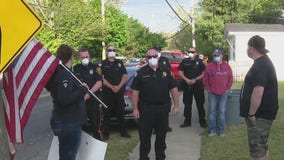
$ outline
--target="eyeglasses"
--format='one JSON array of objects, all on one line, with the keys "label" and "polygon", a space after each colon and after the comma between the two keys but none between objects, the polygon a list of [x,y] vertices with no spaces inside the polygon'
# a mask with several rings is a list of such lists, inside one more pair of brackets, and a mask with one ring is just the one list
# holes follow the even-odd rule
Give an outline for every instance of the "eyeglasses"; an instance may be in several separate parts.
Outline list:
[{"label": "eyeglasses", "polygon": [[148,59],[155,58],[159,57],[157,56],[159,55],[154,55],[152,56],[147,56]]},{"label": "eyeglasses", "polygon": [[108,49],[108,52],[113,52],[111,51],[115,52],[117,50],[113,49]]}]

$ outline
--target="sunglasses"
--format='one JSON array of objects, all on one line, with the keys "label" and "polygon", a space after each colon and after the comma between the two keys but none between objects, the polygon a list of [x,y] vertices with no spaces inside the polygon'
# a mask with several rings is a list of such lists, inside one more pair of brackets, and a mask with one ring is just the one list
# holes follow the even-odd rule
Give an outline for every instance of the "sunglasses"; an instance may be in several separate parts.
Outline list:
[{"label": "sunglasses", "polygon": [[108,49],[108,52],[113,52],[111,51],[115,52],[117,50],[113,49]]},{"label": "sunglasses", "polygon": [[187,51],[190,53],[196,53],[193,51]]},{"label": "sunglasses", "polygon": [[147,56],[148,59],[155,58],[159,57],[157,56],[159,55],[154,55],[152,56]]}]

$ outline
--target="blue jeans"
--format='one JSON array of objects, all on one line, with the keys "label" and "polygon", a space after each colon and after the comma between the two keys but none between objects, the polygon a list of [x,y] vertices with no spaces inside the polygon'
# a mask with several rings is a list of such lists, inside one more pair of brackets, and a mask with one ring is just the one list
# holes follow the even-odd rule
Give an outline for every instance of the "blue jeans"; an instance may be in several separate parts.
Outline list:
[{"label": "blue jeans", "polygon": [[[209,123],[208,121],[209,131],[212,132],[221,134],[225,133],[225,128],[226,124],[225,119],[226,106],[227,102],[228,92],[226,92],[222,95],[217,95],[211,92],[208,93],[209,109]],[[217,124],[218,126],[218,131],[217,128]]]},{"label": "blue jeans", "polygon": [[81,139],[81,124],[79,123],[66,123],[58,122],[58,121],[56,122],[61,124],[59,125],[58,126],[58,131],[59,149],[59,154],[60,160],[75,160],[76,158],[77,152],[79,148]]}]

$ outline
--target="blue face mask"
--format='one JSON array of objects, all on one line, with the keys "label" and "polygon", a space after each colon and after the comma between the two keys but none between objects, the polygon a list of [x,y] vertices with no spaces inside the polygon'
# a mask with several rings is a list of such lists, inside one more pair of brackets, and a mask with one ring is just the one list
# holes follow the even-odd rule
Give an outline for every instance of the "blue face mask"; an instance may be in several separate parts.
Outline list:
[{"label": "blue face mask", "polygon": [[219,56],[214,56],[213,59],[213,61],[218,62],[216,63],[221,62],[221,57]]}]

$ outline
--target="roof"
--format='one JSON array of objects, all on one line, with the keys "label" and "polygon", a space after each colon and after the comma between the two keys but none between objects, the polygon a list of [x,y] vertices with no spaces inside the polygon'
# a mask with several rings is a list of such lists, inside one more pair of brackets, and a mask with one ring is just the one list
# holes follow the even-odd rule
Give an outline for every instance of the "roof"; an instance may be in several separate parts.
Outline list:
[{"label": "roof", "polygon": [[250,24],[232,23],[227,23],[229,24],[225,24],[225,29],[224,34],[226,38],[228,34],[230,32],[284,32],[284,25],[280,24]]}]

